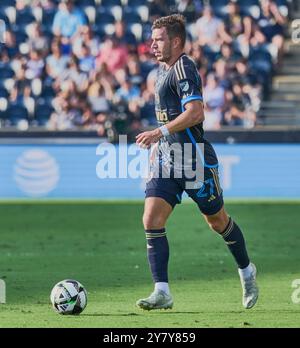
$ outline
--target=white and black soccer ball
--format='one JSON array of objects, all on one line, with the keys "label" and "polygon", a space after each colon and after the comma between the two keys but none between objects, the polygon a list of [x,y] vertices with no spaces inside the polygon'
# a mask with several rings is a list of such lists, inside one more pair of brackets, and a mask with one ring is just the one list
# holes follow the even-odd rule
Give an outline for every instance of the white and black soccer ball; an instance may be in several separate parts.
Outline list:
[{"label": "white and black soccer ball", "polygon": [[85,308],[87,304],[87,293],[85,289],[81,283],[75,280],[69,279],[61,281],[54,286],[51,292],[50,299],[53,307],[55,311],[56,311],[60,314],[68,315],[80,314]]}]

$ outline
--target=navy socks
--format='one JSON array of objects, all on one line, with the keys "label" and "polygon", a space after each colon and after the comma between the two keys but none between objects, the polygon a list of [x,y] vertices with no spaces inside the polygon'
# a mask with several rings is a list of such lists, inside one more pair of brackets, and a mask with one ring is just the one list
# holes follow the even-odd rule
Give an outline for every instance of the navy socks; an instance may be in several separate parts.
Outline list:
[{"label": "navy socks", "polygon": [[168,271],[169,249],[168,240],[167,240],[165,228],[157,230],[146,230],[147,247],[147,251],[148,259],[152,275],[154,282],[168,282]]},{"label": "navy socks", "polygon": [[230,218],[229,222],[226,228],[222,234],[221,232],[221,235],[227,245],[240,269],[246,268],[249,264],[250,263],[246,248],[245,241],[242,233],[240,229],[236,223]]}]

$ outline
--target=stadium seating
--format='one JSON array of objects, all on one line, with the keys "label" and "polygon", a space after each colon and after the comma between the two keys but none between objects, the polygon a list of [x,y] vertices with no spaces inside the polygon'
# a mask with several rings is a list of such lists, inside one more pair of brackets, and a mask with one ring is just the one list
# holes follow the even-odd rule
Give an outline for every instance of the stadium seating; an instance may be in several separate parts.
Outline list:
[{"label": "stadium seating", "polygon": [[5,63],[1,62],[0,65],[0,77],[1,81],[3,79],[12,78],[14,76],[14,72],[10,66],[10,64],[9,63]]},{"label": "stadium seating", "polygon": [[35,107],[35,111],[34,118],[37,122],[38,126],[45,126],[47,123],[51,115],[54,110],[52,106],[51,107],[51,103],[47,102],[47,100],[43,98],[39,98],[36,103]]},{"label": "stadium seating", "polygon": [[[114,33],[114,25],[116,21],[124,20],[127,26],[127,30],[135,35],[138,43],[144,44],[151,39],[151,23],[149,19],[149,6],[153,5],[150,0],[76,0],[75,3],[84,13],[95,37],[100,40],[100,46],[107,36]],[[24,59],[28,59],[28,53],[22,44],[29,39],[27,31],[28,25],[34,22],[40,23],[43,34],[51,41],[53,38],[52,25],[60,0],[52,0],[56,7],[44,9],[40,7],[32,8],[27,6],[22,10],[15,10],[15,0],[0,0],[0,18],[15,35],[16,45]],[[52,99],[56,96],[56,92],[51,84],[46,72],[43,71],[42,77],[33,83],[32,94],[35,105],[34,118],[38,126],[44,126],[49,118],[53,110],[51,103]],[[7,86],[7,81],[14,78],[14,71],[9,64],[2,64],[0,66],[0,109],[1,119],[11,115],[11,123],[15,124],[21,119],[30,119],[30,111],[23,105],[9,103],[10,90]],[[259,49],[251,49],[248,59],[248,66],[264,80],[263,87],[268,91],[270,82],[274,74],[274,57],[270,56],[270,51],[264,47]],[[238,0],[241,16],[251,16],[254,20],[258,18],[260,14],[259,0]],[[230,0],[210,0],[209,3],[217,16],[223,20],[227,18],[227,6]],[[209,47],[203,47],[204,56],[207,61],[207,68],[209,72],[214,69],[214,63],[220,54]],[[292,0],[275,0],[281,12],[286,14]],[[170,13],[177,12],[178,1],[172,0],[166,0],[167,7]],[[196,40],[195,22],[187,23],[187,29],[193,33],[188,38]],[[14,48],[10,48],[10,59],[14,54]],[[64,50],[71,52],[70,48],[64,46]],[[208,2],[200,0],[201,6]],[[2,101],[6,100],[6,104]]]},{"label": "stadium seating", "polygon": [[0,5],[2,7],[7,7],[11,6],[14,7],[16,2],[15,0],[1,0]]},{"label": "stadium seating", "polygon": [[9,116],[10,121],[13,126],[16,126],[20,120],[28,120],[28,112],[25,106],[21,104],[17,103],[10,103],[9,107],[8,105],[7,113]]}]

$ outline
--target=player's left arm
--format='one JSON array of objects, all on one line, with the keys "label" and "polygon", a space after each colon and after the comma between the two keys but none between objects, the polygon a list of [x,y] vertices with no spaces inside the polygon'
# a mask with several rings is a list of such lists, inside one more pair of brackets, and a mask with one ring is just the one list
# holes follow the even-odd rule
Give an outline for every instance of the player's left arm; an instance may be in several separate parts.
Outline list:
[{"label": "player's left arm", "polygon": [[[194,100],[185,104],[185,111],[180,114],[177,118],[169,122],[166,126],[169,133],[172,134],[186,129],[196,125],[204,121],[204,117],[203,106],[202,101],[198,100]],[[163,135],[160,127],[153,130],[140,133],[136,138],[136,142],[140,147],[148,148],[152,143],[156,143]]]}]

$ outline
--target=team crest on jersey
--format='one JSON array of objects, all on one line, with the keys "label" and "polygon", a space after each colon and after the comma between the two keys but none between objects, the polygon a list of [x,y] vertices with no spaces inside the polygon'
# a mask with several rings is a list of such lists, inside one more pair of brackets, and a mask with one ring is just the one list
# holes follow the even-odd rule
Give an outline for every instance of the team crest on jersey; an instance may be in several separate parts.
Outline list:
[{"label": "team crest on jersey", "polygon": [[188,81],[184,81],[179,83],[180,87],[180,88],[183,92],[187,92],[189,89],[189,83]]}]

